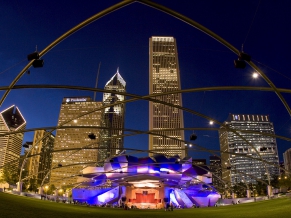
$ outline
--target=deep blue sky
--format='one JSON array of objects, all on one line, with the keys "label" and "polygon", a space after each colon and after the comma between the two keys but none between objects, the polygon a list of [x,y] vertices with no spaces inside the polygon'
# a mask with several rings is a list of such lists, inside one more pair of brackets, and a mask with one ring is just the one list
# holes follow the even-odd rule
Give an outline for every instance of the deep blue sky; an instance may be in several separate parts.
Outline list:
[{"label": "deep blue sky", "polygon": [[[177,41],[181,75],[182,89],[212,86],[268,86],[261,78],[254,80],[251,76],[253,71],[249,66],[243,70],[235,69],[232,61],[238,57],[215,40],[196,29],[168,15],[139,3],[134,3],[106,16],[87,26],[60,43],[44,56],[45,66],[38,69],[30,68],[31,74],[23,76],[17,84],[56,84],[94,87],[99,61],[101,65],[98,87],[102,89],[118,68],[127,83],[127,92],[142,95],[148,95],[148,39],[152,36],[174,36]],[[278,88],[289,88],[291,83],[290,65],[291,33],[289,25],[291,21],[290,9],[291,2],[287,0],[282,1],[264,0],[226,1],[206,0],[202,1],[176,0],[156,0],[156,2],[164,5],[198,22],[222,37],[239,49],[244,43],[244,51],[250,54],[255,62],[274,83]],[[89,17],[118,2],[113,0],[62,1],[50,0],[40,1],[0,0],[0,86],[8,86],[27,63],[26,56],[35,50],[36,45],[40,51],[65,32]],[[229,113],[268,114],[274,123],[276,134],[289,137],[291,129],[290,117],[280,101],[274,93],[253,91],[215,91],[183,94],[183,106],[205,114],[221,122],[225,121]],[[90,92],[66,90],[32,90],[13,90],[0,108],[1,111],[14,104],[19,107],[27,122],[27,128],[56,126],[62,98],[69,96],[94,96]],[[148,102],[141,101],[127,104],[125,128],[144,130],[148,130]],[[198,138],[195,143],[210,149],[219,149],[218,133],[214,131],[196,131]],[[144,149],[148,149],[148,135],[125,138],[125,147]],[[185,127],[207,127],[209,121],[184,113]],[[280,158],[282,161],[282,153],[290,147],[290,142],[277,140]],[[207,158],[209,154],[198,152],[190,152],[194,158]],[[31,141],[33,134],[25,134],[24,141]],[[283,94],[289,104],[291,104],[290,94]],[[186,131],[185,134],[187,141],[192,131]],[[99,92],[96,99],[101,101],[103,95]]]}]

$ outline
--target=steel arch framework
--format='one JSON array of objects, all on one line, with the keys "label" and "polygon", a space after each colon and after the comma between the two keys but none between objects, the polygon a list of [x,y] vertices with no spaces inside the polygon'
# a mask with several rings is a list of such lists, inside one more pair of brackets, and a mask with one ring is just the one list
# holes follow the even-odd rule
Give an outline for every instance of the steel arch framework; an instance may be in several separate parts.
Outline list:
[{"label": "steel arch framework", "polygon": [[[40,57],[41,57],[51,50],[55,46],[63,40],[82,28],[87,25],[108,14],[132,3],[138,2],[156,9],[168,14],[194,27],[218,41],[237,55],[239,55],[239,50],[222,38],[202,25],[187,17],[181,14],[162,5],[153,2],[148,0],[124,0],[96,14],[72,28],[54,41],[43,50],[39,53]],[[289,114],[291,116],[291,111],[288,104],[284,98],[281,93],[282,92],[287,91],[282,89],[278,89],[266,75],[251,61],[246,61],[253,69],[257,71],[268,84],[271,88],[270,89],[264,88],[264,91],[271,91],[275,92],[278,97],[281,101]],[[17,82],[32,65],[33,61],[30,61],[23,69],[12,82],[6,90],[0,101],[0,107],[12,89],[15,88],[18,88],[14,86]],[[187,111],[204,118],[213,120],[213,119],[197,112],[181,107],[180,109]],[[148,96],[141,97],[146,100],[150,100]],[[214,120],[214,122],[223,126],[219,121]],[[233,90],[237,89],[237,87],[233,87],[227,90]],[[250,146],[254,147],[242,137],[240,136],[243,140],[245,140]],[[228,129],[236,134],[237,134],[235,130]],[[287,90],[289,94],[290,90]],[[219,88],[215,90],[219,90]],[[247,90],[247,88],[244,89]],[[21,180],[21,174],[20,177]]]}]

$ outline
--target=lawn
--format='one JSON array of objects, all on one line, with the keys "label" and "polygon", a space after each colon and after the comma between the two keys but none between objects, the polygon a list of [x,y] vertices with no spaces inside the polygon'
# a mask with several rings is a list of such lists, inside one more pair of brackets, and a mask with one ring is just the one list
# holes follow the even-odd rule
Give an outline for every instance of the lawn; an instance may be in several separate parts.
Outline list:
[{"label": "lawn", "polygon": [[21,196],[10,195],[10,194],[0,192],[0,217],[10,218],[34,218],[38,217],[51,218],[59,218],[57,217],[66,218],[100,217],[133,218],[148,218],[163,217],[167,216],[167,218],[175,217],[190,218],[198,217],[205,218],[209,217],[216,218],[235,218],[239,217],[243,218],[248,217],[266,217],[264,218],[272,217],[276,218],[283,217],[289,217],[291,212],[291,200],[285,197],[271,200],[252,203],[235,205],[220,207],[203,208],[183,209],[175,210],[172,212],[166,212],[163,210],[127,210],[111,208],[88,207],[84,206],[44,201]]}]

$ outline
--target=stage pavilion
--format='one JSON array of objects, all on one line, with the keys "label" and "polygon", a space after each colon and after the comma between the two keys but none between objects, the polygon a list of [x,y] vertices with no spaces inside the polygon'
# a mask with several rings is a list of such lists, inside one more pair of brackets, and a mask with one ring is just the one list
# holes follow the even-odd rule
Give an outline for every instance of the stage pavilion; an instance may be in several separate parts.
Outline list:
[{"label": "stage pavilion", "polygon": [[104,167],[88,167],[83,170],[82,176],[78,177],[78,181],[79,185],[72,190],[72,198],[76,201],[84,203],[85,202],[90,205],[111,205],[120,206],[125,204],[129,207],[134,207],[142,209],[155,209],[164,208],[166,204],[172,204],[176,207],[186,208],[195,207],[201,207],[214,206],[221,195],[212,187],[212,175],[206,167],[192,165],[192,158],[188,158],[181,159],[177,156],[168,158],[163,155],[159,154],[152,157],[139,158],[127,155],[119,156],[109,159],[105,162]]}]

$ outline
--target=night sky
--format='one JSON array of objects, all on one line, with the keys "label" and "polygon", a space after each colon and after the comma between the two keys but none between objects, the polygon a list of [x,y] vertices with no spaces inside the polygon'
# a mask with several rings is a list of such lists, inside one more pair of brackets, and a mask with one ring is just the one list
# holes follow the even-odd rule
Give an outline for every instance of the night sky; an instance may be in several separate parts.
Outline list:
[{"label": "night sky", "polygon": [[[26,74],[18,81],[17,85],[42,84],[94,87],[99,64],[101,62],[98,88],[104,88],[105,84],[116,72],[117,68],[127,84],[127,92],[140,95],[148,95],[149,67],[149,37],[154,36],[174,36],[177,41],[182,89],[219,86],[269,86],[262,78],[252,79],[253,70],[248,65],[244,70],[234,68],[233,61],[238,57],[214,39],[187,24],[160,11],[139,3],[133,3],[98,20],[75,33],[56,46],[43,57],[45,63],[43,68],[30,68],[30,75]],[[259,66],[278,88],[290,89],[291,79],[290,67],[291,49],[290,13],[291,1],[285,0],[280,1],[266,0],[225,1],[207,0],[199,1],[179,0],[156,0],[156,2],[172,9],[200,23],[226,40],[238,49],[244,44],[244,51],[252,56],[253,62]],[[26,54],[34,52],[36,47],[40,51],[68,30],[93,15],[118,2],[113,0],[60,1],[52,0],[36,1],[0,0],[0,87],[8,86],[18,74],[27,64]],[[221,122],[226,120],[229,113],[248,114],[267,114],[275,125],[275,134],[289,137],[291,129],[290,116],[275,93],[258,91],[207,91],[183,94],[183,106],[207,115]],[[63,97],[86,96],[94,97],[92,92],[54,89],[23,89],[11,91],[1,107],[1,111],[14,104],[18,106],[27,122],[27,128],[56,126]],[[125,129],[148,130],[148,101],[137,101],[126,104],[126,114]],[[218,131],[195,131],[198,137],[195,144],[211,149],[219,150]],[[148,150],[148,135],[126,137],[124,147]],[[184,113],[185,127],[210,127],[208,121],[188,113]],[[283,160],[282,153],[290,147],[290,142],[277,139],[280,160]],[[196,158],[208,158],[209,153],[191,151],[190,155]],[[32,141],[33,133],[25,133],[24,141]],[[290,94],[282,93],[287,102],[291,105]],[[102,101],[102,93],[97,93],[97,101]],[[185,131],[186,141],[193,131]],[[146,153],[140,155],[146,157]]]}]

